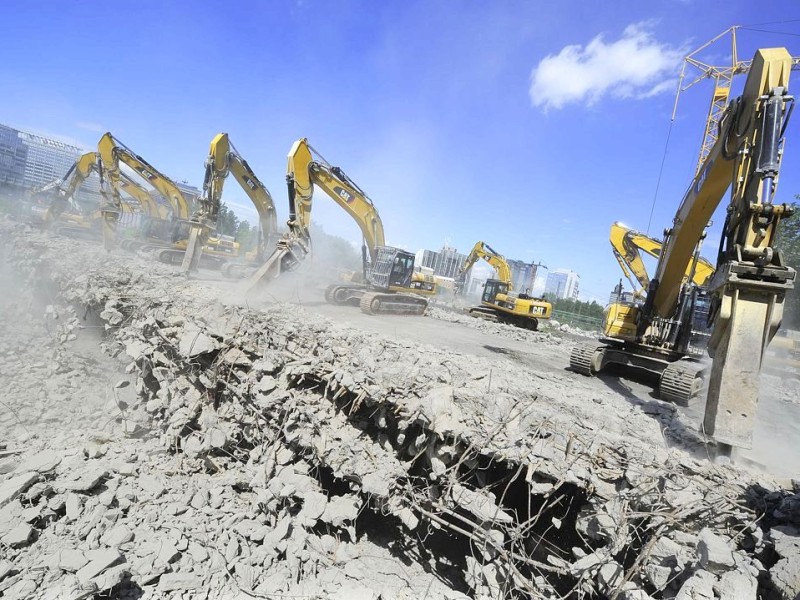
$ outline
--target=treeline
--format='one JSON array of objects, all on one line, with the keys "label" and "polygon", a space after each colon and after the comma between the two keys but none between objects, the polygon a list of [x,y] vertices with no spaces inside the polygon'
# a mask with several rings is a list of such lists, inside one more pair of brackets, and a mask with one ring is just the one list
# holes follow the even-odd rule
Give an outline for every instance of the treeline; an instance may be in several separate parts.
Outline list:
[{"label": "treeline", "polygon": [[[775,246],[782,252],[785,263],[800,272],[800,205],[796,202],[791,205],[795,207],[795,215],[785,220],[781,221]],[[784,306],[784,326],[793,329],[800,329],[800,282],[795,281],[795,289],[788,291]],[[795,195],[796,199],[800,200],[800,195]]]},{"label": "treeline", "polygon": [[594,301],[588,302],[572,299],[568,299],[552,298],[545,294],[545,298],[551,303],[554,311],[579,315],[592,318],[602,319],[604,307]]},{"label": "treeline", "polygon": [[[321,262],[344,269],[361,270],[361,258],[360,251],[356,249],[345,239],[326,233],[320,225],[312,221],[310,228],[311,232],[312,246],[317,257]],[[240,245],[240,252],[246,252],[253,249],[258,242],[259,230],[259,224],[252,225],[246,220],[241,219],[223,202],[220,207],[217,223],[217,234],[233,236]]]}]

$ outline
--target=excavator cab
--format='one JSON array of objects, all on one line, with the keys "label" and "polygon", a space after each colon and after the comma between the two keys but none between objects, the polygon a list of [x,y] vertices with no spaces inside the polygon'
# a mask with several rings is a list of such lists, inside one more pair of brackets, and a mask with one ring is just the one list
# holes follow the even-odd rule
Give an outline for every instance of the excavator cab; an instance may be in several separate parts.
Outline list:
[{"label": "excavator cab", "polygon": [[485,284],[481,300],[484,302],[494,304],[499,293],[500,294],[508,294],[509,290],[509,286],[508,283],[495,279],[488,279]]},{"label": "excavator cab", "polygon": [[377,289],[386,290],[393,288],[410,288],[414,269],[414,255],[406,251],[391,247],[384,246],[377,249],[377,258],[368,275],[369,283]]}]

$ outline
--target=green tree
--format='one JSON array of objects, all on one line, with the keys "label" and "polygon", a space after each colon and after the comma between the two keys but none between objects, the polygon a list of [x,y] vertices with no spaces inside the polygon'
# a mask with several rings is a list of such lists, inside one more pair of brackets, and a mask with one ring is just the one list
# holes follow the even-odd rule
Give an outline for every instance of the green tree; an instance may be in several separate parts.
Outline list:
[{"label": "green tree", "polygon": [[217,221],[217,232],[222,235],[234,236],[236,235],[240,220],[230,208],[223,202],[221,204]]},{"label": "green tree", "polygon": [[249,221],[243,220],[238,223],[235,236],[236,241],[239,242],[240,246],[242,252],[247,252],[253,249],[257,243],[259,232],[258,228],[250,225]]},{"label": "green tree", "polygon": [[[800,272],[800,214],[796,214],[789,218],[781,221],[775,245],[782,252],[785,263]],[[785,302],[784,315],[784,325],[789,328],[800,329],[800,282],[795,282],[795,289],[788,291]],[[793,203],[796,211],[800,213],[800,205]],[[796,199],[800,200],[800,195],[795,195]]]}]

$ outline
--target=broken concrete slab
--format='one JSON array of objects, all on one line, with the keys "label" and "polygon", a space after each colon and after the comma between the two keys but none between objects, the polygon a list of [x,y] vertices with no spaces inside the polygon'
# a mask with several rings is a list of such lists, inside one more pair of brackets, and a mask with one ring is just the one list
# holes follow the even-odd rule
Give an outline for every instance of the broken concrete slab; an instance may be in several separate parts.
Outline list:
[{"label": "broken concrete slab", "polygon": [[16,471],[23,472],[31,472],[46,473],[51,471],[59,465],[62,459],[54,452],[50,450],[44,450],[25,460]]},{"label": "broken concrete slab", "polygon": [[178,350],[180,354],[188,358],[193,358],[216,350],[220,347],[217,341],[194,324],[190,324],[184,327],[178,346]]},{"label": "broken concrete slab", "polygon": [[72,572],[76,572],[82,568],[88,563],[88,559],[82,551],[75,548],[69,548],[58,551],[58,567],[65,571]]},{"label": "broken concrete slab", "polygon": [[698,541],[697,550],[701,566],[710,572],[717,573],[725,572],[735,565],[733,554],[727,540],[716,534],[708,528],[704,528],[700,533]]},{"label": "broken concrete slab", "polygon": [[158,590],[163,592],[181,590],[194,590],[199,588],[203,585],[203,581],[201,577],[195,574],[191,573],[175,572],[177,573],[168,573],[161,576],[158,586]]},{"label": "broken concrete slab", "polygon": [[85,584],[102,573],[103,571],[124,559],[123,555],[116,549],[105,549],[91,552],[88,556],[91,560],[75,574],[82,584]]},{"label": "broken concrete slab", "polygon": [[0,509],[26,491],[31,486],[39,480],[40,475],[36,472],[27,472],[12,477],[0,483]]},{"label": "broken concrete slab", "polygon": [[13,528],[0,538],[0,541],[4,544],[13,548],[19,548],[28,545],[34,537],[36,530],[26,523],[22,523]]}]

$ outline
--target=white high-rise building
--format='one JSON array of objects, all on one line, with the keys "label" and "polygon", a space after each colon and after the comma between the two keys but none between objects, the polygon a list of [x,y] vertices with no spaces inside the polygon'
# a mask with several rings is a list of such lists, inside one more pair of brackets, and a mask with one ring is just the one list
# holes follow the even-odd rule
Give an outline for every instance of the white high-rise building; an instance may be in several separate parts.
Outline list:
[{"label": "white high-rise building", "polygon": [[550,272],[548,275],[545,288],[545,293],[548,297],[564,299],[573,299],[577,300],[579,295],[579,276],[576,272],[566,269],[557,269]]}]

